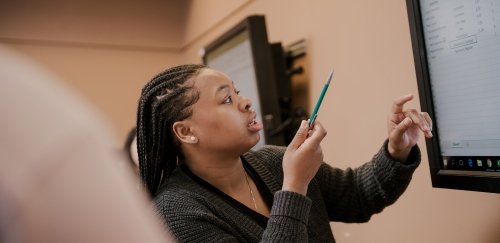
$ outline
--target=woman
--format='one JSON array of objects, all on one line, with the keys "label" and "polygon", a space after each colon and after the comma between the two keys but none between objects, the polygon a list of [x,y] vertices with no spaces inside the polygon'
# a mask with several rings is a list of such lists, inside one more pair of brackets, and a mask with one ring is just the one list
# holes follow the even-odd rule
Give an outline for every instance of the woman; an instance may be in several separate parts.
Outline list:
[{"label": "woman", "polygon": [[403,111],[403,104],[412,99],[411,95],[403,96],[394,103],[389,120],[389,138],[371,161],[356,169],[338,170],[323,162],[323,156],[320,143],[327,133],[317,120],[310,129],[304,120],[289,147],[267,146],[257,151],[249,151],[260,140],[259,133],[263,125],[255,119],[256,115],[251,106],[251,101],[240,95],[229,78],[224,74],[201,65],[183,65],[168,69],[152,79],[143,89],[138,111],[138,147],[141,176],[166,224],[180,242],[335,242],[329,225],[329,221],[366,222],[373,215],[392,203],[403,193],[420,161],[420,153],[416,143],[422,130],[427,137],[431,137],[431,121],[428,115],[414,110]]}]

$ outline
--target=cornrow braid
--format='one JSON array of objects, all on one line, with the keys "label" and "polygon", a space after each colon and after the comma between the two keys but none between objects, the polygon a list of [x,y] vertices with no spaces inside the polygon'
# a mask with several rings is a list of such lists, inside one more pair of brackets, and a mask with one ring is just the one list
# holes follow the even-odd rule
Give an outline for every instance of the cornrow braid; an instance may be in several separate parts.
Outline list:
[{"label": "cornrow braid", "polygon": [[192,64],[188,65],[183,65],[170,68],[160,73],[147,83],[143,89],[139,101],[137,119],[137,142],[140,172],[142,180],[149,192],[151,196],[155,195],[162,184],[167,182],[168,178],[172,172],[177,166],[177,161],[183,158],[180,148],[180,143],[173,133],[172,126],[174,122],[183,120],[190,117],[192,114],[191,106],[197,102],[199,98],[199,93],[194,89],[192,85],[186,84],[186,81],[199,74],[202,69],[207,68],[203,65],[199,65]]}]

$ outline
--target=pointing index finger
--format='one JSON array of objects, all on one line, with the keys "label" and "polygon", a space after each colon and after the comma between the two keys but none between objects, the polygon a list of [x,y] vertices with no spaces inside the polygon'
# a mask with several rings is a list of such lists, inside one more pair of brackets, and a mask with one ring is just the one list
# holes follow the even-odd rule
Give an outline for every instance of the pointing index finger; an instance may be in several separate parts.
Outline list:
[{"label": "pointing index finger", "polygon": [[398,114],[402,112],[403,110],[404,104],[413,99],[413,95],[411,94],[407,94],[396,99],[393,104],[391,109],[391,113],[396,114]]}]

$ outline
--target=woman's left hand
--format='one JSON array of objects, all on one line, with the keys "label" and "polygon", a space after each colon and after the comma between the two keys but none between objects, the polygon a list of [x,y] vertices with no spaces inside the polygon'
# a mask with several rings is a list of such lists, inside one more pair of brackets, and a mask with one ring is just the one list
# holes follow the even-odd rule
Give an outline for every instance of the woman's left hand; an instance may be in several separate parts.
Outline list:
[{"label": "woman's left hand", "polygon": [[432,121],[427,112],[420,112],[414,109],[403,110],[405,103],[413,99],[413,95],[410,94],[402,96],[395,100],[392,106],[390,114],[388,116],[388,136],[389,134],[388,150],[392,158],[399,161],[405,162],[413,146],[415,146],[419,139],[421,130],[427,139],[432,137]]}]

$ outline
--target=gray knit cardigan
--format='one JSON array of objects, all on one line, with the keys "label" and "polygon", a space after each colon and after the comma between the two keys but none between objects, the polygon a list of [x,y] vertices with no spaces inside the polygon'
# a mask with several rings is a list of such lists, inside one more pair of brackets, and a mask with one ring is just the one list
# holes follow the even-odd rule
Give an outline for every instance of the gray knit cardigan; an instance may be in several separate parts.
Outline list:
[{"label": "gray knit cardigan", "polygon": [[334,221],[359,223],[368,221],[372,215],[381,212],[385,207],[394,203],[407,187],[414,171],[420,162],[420,150],[415,146],[405,164],[390,158],[387,149],[387,140],[378,153],[374,155],[372,160],[355,169],[340,170],[323,163],[308,188],[307,197],[300,194],[281,190],[283,178],[282,163],[285,147],[267,146],[257,151],[250,151],[242,156],[257,173],[275,196],[266,228],[262,227],[251,218],[205,187],[194,181],[180,169],[176,169],[154,199],[158,211],[169,229],[180,242],[321,242],[335,242],[329,222]]}]

